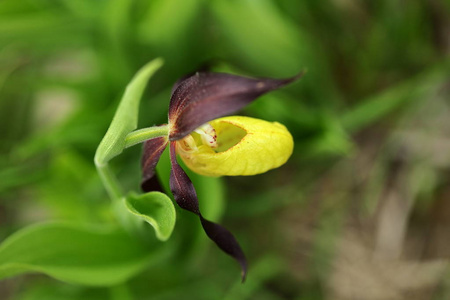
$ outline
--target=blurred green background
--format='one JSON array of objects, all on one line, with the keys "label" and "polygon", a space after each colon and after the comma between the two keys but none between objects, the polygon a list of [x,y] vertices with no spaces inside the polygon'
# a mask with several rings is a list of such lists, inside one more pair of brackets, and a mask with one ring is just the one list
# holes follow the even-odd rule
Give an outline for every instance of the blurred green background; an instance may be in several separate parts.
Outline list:
[{"label": "blurred green background", "polygon": [[[156,57],[163,57],[165,64],[150,81],[141,105],[139,127],[166,123],[171,85],[183,75],[204,67],[248,76],[289,77],[306,68],[308,73],[296,84],[262,97],[244,110],[242,114],[284,123],[295,137],[295,151],[288,164],[259,176],[210,179],[192,175],[205,216],[226,225],[236,235],[248,257],[250,268],[246,284],[240,283],[238,266],[206,237],[194,216],[179,209],[174,233],[159,260],[125,282],[105,287],[93,287],[59,281],[36,273],[5,279],[0,282],[1,299],[124,299],[312,299],[450,299],[450,63],[450,2],[445,0],[386,0],[372,1],[342,0],[108,0],[99,1],[53,0],[2,0],[0,8],[0,241],[29,225],[50,220],[60,220],[101,225],[114,222],[108,198],[93,165],[94,153],[110,122],[126,85],[139,68]],[[125,190],[140,190],[140,146],[127,150],[111,162]]]}]

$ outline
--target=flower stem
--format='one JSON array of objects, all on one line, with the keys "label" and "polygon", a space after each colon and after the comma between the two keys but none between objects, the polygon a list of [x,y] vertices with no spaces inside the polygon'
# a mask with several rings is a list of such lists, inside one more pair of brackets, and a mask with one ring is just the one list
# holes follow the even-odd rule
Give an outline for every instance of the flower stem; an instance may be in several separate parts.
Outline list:
[{"label": "flower stem", "polygon": [[127,148],[137,144],[140,143],[144,142],[151,139],[164,136],[168,136],[169,131],[168,126],[169,125],[162,125],[160,126],[156,126],[140,129],[132,132],[127,135],[125,139],[125,148]]},{"label": "flower stem", "polygon": [[[124,202],[125,197],[122,189],[115,175],[111,170],[108,163],[108,160],[104,162],[98,162],[96,159],[95,163],[102,182],[108,194],[112,200],[113,211],[121,224],[130,234],[139,234],[142,227],[138,225],[140,224],[139,220],[129,213],[126,208]],[[127,148],[150,139],[163,136],[168,136],[168,125],[163,125],[161,126],[156,126],[137,130],[128,134],[125,139],[125,148]]]},{"label": "flower stem", "polygon": [[103,184],[107,192],[111,199],[115,202],[119,201],[123,196],[123,194],[117,179],[116,177],[111,171],[108,164],[104,164],[102,165],[97,165],[97,170],[99,174]]},{"label": "flower stem", "polygon": [[126,231],[130,234],[138,237],[141,233],[142,228],[139,223],[139,219],[135,218],[132,214],[129,213],[125,206],[125,197],[118,181],[116,177],[111,170],[107,163],[102,165],[97,165],[97,170],[99,174],[103,184],[108,194],[112,200],[112,209],[119,222]]}]

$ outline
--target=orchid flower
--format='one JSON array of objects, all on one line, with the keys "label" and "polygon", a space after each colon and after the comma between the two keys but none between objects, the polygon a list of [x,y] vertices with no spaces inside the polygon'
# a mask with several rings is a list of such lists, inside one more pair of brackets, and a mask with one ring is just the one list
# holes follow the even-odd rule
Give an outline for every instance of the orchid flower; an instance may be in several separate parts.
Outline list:
[{"label": "orchid flower", "polygon": [[218,247],[238,261],[242,270],[242,277],[244,281],[247,270],[247,263],[244,253],[233,235],[222,226],[207,220],[201,214],[195,189],[191,181],[177,161],[177,153],[181,158],[186,166],[199,174],[209,176],[219,176],[252,175],[262,173],[282,165],[288,160],[293,150],[293,138],[287,129],[282,125],[248,117],[236,116],[222,117],[239,110],[263,94],[288,84],[301,77],[302,74],[286,79],[255,79],[222,73],[200,72],[176,83],[173,88],[169,107],[168,124],[161,127],[167,130],[167,135],[154,138],[145,142],[142,160],[143,179],[141,187],[145,191],[152,191],[156,165],[165,148],[169,146],[171,163],[170,188],[177,203],[180,207],[197,215],[208,237],[216,243]]}]

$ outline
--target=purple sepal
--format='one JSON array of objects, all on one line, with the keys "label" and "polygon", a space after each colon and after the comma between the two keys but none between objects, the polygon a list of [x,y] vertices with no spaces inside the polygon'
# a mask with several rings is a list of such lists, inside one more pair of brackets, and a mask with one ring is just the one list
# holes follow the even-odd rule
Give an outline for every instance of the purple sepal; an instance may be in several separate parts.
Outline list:
[{"label": "purple sepal", "polygon": [[198,127],[209,121],[232,113],[242,108],[263,94],[279,88],[300,78],[303,74],[303,72],[293,77],[285,79],[276,79],[264,78],[256,79],[228,74],[221,73],[199,72],[178,83],[172,94],[169,109],[169,122],[171,126],[169,137],[170,141],[178,140],[184,137]]},{"label": "purple sepal", "polygon": [[143,173],[141,187],[143,191],[147,192],[152,191],[156,184],[155,169],[158,162],[163,152],[167,146],[168,142],[167,137],[159,137],[148,140],[144,143],[144,147],[143,152],[141,163]]}]

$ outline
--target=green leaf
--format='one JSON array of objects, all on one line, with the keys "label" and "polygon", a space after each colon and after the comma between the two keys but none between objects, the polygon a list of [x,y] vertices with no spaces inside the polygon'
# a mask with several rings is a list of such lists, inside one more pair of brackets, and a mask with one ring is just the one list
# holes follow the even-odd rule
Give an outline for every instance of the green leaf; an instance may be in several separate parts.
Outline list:
[{"label": "green leaf", "polygon": [[175,208],[170,198],[165,194],[158,192],[149,192],[149,193],[137,195],[132,194],[126,198],[126,206],[131,213],[141,218],[152,226],[156,232],[156,236],[160,241],[165,241],[170,237],[175,225],[176,215]]},{"label": "green leaf", "polygon": [[190,26],[192,26],[199,14],[202,1],[200,0],[186,0],[182,1],[172,0],[154,0],[149,4],[149,8],[146,15],[138,28],[138,36],[143,41],[159,47],[164,46],[173,46],[185,40],[192,39],[192,36],[186,36],[186,33]]},{"label": "green leaf", "polygon": [[393,87],[362,101],[357,105],[346,112],[342,114],[341,121],[345,129],[349,131],[356,131],[366,127],[394,112],[402,107],[421,100],[426,101],[429,99],[429,95],[434,93],[443,85],[448,81],[448,76],[450,65],[449,61],[445,61],[431,67],[426,71],[415,77]]},{"label": "green leaf", "polygon": [[[277,1],[267,0],[230,0],[226,1],[210,1],[211,11],[217,24],[217,31],[224,43],[222,47],[223,55],[228,56],[226,60],[237,61],[237,65],[244,66],[257,74],[272,77],[287,77],[297,73],[304,68],[308,70],[307,76],[302,80],[302,84],[297,87],[305,91],[308,96],[321,101],[328,106],[338,98],[339,94],[331,77],[330,67],[325,59],[323,59],[322,47],[311,33],[312,31],[299,26],[279,8]],[[319,81],[322,88],[316,88]]]},{"label": "green leaf", "polygon": [[353,145],[347,133],[343,128],[341,123],[334,116],[325,113],[321,117],[319,130],[313,138],[303,145],[304,149],[305,157],[309,156],[326,155],[348,155],[353,149]]},{"label": "green leaf", "polygon": [[125,147],[125,138],[130,132],[137,128],[139,105],[143,92],[150,77],[163,65],[163,60],[158,58],[150,62],[141,68],[128,85],[109,128],[97,149],[94,161],[98,167],[105,164],[111,159],[121,153]]},{"label": "green leaf", "polygon": [[304,67],[305,62],[310,62],[306,59],[310,54],[311,43],[306,35],[288,18],[284,17],[273,1],[268,1],[264,0],[260,1],[239,0],[237,1],[216,1],[212,2],[211,6],[213,14],[219,25],[218,29],[222,31],[223,36],[230,45],[236,49],[240,56],[246,60],[246,64],[256,66],[260,69],[264,69],[270,72],[274,76],[286,76],[286,74],[294,74]]},{"label": "green leaf", "polygon": [[0,279],[24,273],[33,272],[43,273],[60,280],[74,283],[97,286],[112,285],[125,281],[147,267],[152,258],[161,258],[154,252],[149,252],[145,246],[122,231],[103,227],[90,227],[77,224],[53,223],[45,223],[31,226],[15,233],[4,241],[0,247]]}]

